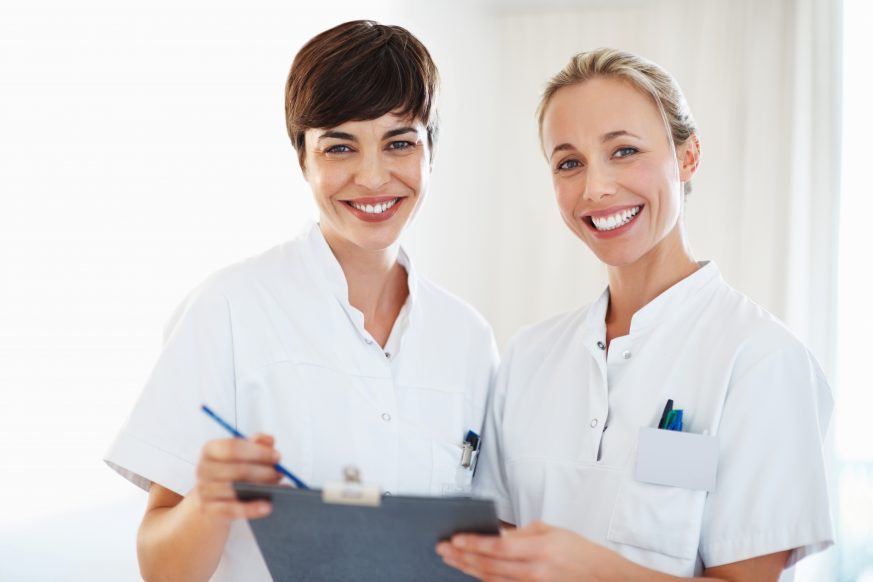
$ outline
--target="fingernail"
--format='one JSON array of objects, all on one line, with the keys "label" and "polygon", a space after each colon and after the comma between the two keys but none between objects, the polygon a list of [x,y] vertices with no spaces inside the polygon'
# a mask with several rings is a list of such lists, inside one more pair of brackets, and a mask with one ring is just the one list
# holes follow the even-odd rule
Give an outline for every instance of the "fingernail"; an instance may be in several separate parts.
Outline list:
[{"label": "fingernail", "polygon": [[281,456],[279,452],[274,450],[272,456],[274,462],[278,462],[280,460]]},{"label": "fingernail", "polygon": [[268,515],[271,511],[271,505],[268,503],[264,503],[259,505],[258,511],[259,515],[263,516]]}]

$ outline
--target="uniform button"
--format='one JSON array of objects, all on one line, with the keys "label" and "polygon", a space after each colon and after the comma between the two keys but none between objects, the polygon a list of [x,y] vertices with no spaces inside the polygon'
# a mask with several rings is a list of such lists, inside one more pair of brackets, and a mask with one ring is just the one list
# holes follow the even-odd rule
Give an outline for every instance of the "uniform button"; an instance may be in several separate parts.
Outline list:
[{"label": "uniform button", "polygon": [[625,360],[630,359],[632,356],[631,352],[627,350],[625,350],[622,355]]},{"label": "uniform button", "polygon": [[367,345],[371,345],[373,344],[373,340],[369,339],[370,338],[365,338],[365,340],[364,340]]},{"label": "uniform button", "polygon": [[390,491],[385,491],[384,494],[386,496],[391,496],[392,494],[392,492]]},{"label": "uniform button", "polygon": [[597,344],[596,344],[599,349],[604,350],[605,350],[606,347],[603,341],[598,341]]},{"label": "uniform button", "polygon": [[388,413],[382,413],[381,416],[382,420],[387,422],[391,420],[391,415]]},{"label": "uniform button", "polygon": [[385,357],[390,360],[391,356],[390,352],[384,352]]},{"label": "uniform button", "polygon": [[595,418],[591,420],[590,423],[591,428],[596,428],[598,422],[599,421]]}]

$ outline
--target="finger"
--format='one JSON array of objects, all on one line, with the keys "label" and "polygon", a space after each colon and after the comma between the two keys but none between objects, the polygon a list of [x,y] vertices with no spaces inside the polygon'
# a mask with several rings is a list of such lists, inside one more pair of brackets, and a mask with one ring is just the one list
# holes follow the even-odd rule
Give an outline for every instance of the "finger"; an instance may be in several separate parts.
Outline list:
[{"label": "finger", "polygon": [[235,462],[243,461],[267,464],[273,464],[279,461],[280,455],[275,449],[249,440],[239,439],[219,439],[207,442],[203,449],[202,458],[216,461]]},{"label": "finger", "polygon": [[471,576],[485,580],[524,580],[530,578],[529,573],[532,568],[531,562],[522,562],[514,560],[504,560],[470,552],[462,551],[446,543],[446,547],[441,547],[439,552],[446,564],[462,571]]},{"label": "finger", "polygon": [[264,465],[252,463],[201,461],[197,468],[198,481],[209,482],[217,481],[221,482],[244,481],[258,483],[276,483],[281,477],[272,465]]},{"label": "finger", "polygon": [[465,552],[493,558],[516,561],[530,559],[536,556],[539,551],[540,544],[538,539],[527,536],[495,536],[471,534],[459,534],[451,537],[451,544],[454,548]]},{"label": "finger", "polygon": [[230,482],[224,481],[208,481],[197,484],[197,492],[200,498],[203,503],[209,503],[219,501],[235,501],[237,498],[234,490]]},{"label": "finger", "polygon": [[274,447],[275,441],[274,437],[271,435],[263,433],[255,433],[248,439],[254,442],[271,448]]},{"label": "finger", "polygon": [[548,532],[552,527],[540,521],[537,521],[520,528],[504,529],[500,530],[502,535],[509,538],[516,537],[528,537],[534,535],[540,535]]},{"label": "finger", "polygon": [[244,502],[234,501],[219,501],[202,504],[202,510],[209,515],[229,519],[255,519],[267,516],[271,513],[272,507],[269,501],[257,501]]}]

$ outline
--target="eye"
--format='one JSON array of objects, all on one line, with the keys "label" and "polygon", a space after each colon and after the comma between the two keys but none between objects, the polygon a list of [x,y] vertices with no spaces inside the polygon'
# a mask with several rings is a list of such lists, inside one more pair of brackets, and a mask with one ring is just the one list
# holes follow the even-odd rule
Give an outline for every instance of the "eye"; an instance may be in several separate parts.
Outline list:
[{"label": "eye", "polygon": [[617,150],[613,155],[618,158],[623,158],[628,157],[637,153],[639,153],[639,150],[633,147],[625,146],[627,147],[622,147]]},{"label": "eye", "polygon": [[397,141],[393,141],[388,144],[387,149],[391,150],[400,151],[409,149],[413,148],[417,145],[411,141],[403,140],[399,140]]},{"label": "eye", "polygon": [[328,154],[337,154],[348,153],[353,150],[347,145],[343,144],[338,144],[324,149],[324,152]]},{"label": "eye", "polygon": [[563,161],[557,166],[556,171],[566,171],[576,169],[582,166],[582,164],[579,160],[573,159],[568,159]]}]

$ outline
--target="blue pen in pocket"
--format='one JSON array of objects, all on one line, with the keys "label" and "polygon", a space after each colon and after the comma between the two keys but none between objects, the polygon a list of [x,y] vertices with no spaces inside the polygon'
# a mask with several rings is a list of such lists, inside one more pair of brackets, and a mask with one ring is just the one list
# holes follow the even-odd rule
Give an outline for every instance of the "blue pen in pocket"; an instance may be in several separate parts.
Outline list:
[{"label": "blue pen in pocket", "polygon": [[671,421],[667,427],[666,426],[667,430],[680,431],[681,433],[683,426],[683,409],[674,409]]}]

